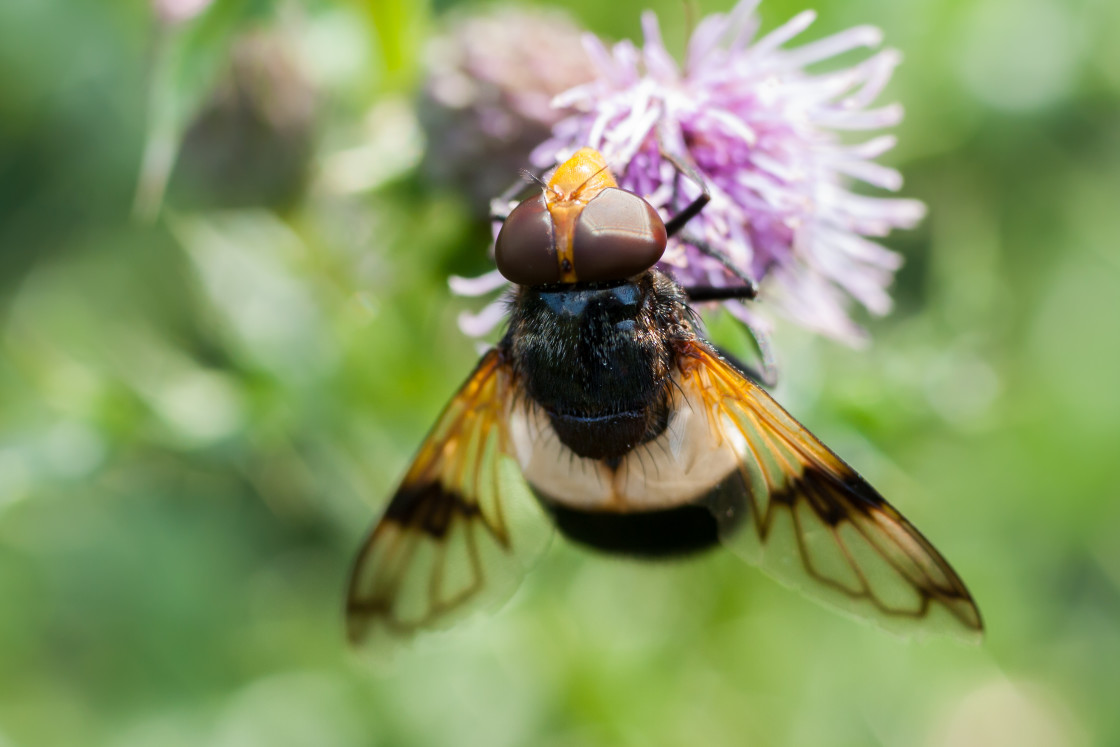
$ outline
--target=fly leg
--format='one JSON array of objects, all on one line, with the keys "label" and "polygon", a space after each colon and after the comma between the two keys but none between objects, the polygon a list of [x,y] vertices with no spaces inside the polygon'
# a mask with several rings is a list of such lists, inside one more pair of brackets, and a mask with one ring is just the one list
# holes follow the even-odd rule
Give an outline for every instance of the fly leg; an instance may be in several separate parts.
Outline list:
[{"label": "fly leg", "polygon": [[730,275],[741,281],[742,286],[724,288],[696,286],[697,295],[693,295],[690,289],[686,289],[694,300],[705,300],[716,301],[734,299],[754,299],[757,295],[757,282],[742,269],[722,250],[712,245],[693,232],[684,230],[686,224],[699,214],[710,201],[711,195],[705,180],[686,159],[671,152],[664,146],[663,139],[659,137],[659,149],[662,157],[673,165],[677,172],[692,181],[700,190],[700,194],[679,212],[665,223],[668,236],[678,234],[681,241],[696,248],[699,252],[718,261]]}]

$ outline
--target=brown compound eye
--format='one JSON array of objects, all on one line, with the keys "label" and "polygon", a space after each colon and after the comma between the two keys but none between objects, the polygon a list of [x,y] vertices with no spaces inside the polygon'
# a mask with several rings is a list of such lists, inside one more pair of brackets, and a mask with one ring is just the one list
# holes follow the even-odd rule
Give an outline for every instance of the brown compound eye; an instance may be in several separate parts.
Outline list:
[{"label": "brown compound eye", "polygon": [[590,201],[580,214],[573,237],[573,259],[576,272],[580,280],[586,282],[622,280],[647,270],[659,261],[666,247],[667,237],[665,225],[656,210],[647,202],[636,194],[617,188],[606,188]]},{"label": "brown compound eye", "polygon": [[537,285],[555,283],[561,279],[554,242],[552,220],[543,195],[523,201],[508,216],[499,232],[495,245],[495,260],[500,273],[511,282],[523,285]]}]

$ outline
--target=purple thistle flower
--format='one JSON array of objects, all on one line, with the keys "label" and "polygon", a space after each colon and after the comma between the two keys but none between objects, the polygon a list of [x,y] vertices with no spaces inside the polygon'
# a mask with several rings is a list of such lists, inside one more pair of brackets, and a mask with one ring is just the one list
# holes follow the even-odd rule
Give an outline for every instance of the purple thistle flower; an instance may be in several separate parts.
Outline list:
[{"label": "purple thistle flower", "polygon": [[[734,300],[723,305],[763,338],[769,326],[756,307],[772,307],[805,327],[856,346],[866,340],[866,332],[847,314],[852,298],[876,316],[888,313],[893,303],[886,290],[902,258],[869,239],[918,224],[926,211],[921,201],[861,196],[848,189],[853,180],[894,191],[902,185],[900,173],[872,161],[896,144],[892,136],[879,136],[858,144],[844,144],[840,131],[881,129],[899,123],[903,110],[896,104],[870,109],[901,58],[897,50],[884,50],[847,69],[813,75],[805,67],[856,48],[878,46],[880,30],[863,25],[791,50],[783,47],[811,24],[816,15],[808,10],[756,41],[758,0],[743,0],[730,14],[705,17],[691,37],[683,70],[665,50],[655,14],[643,14],[644,45],[640,50],[625,40],[608,49],[595,36],[584,35],[584,46],[598,69],[594,80],[557,96],[552,104],[577,111],[554,126],[551,138],[534,149],[532,161],[542,167],[561,161],[584,145],[603,151],[621,187],[643,195],[668,218],[700,193],[662,153],[673,153],[692,165],[707,182],[713,200],[689,225],[683,240],[671,242],[660,265],[684,284],[733,285],[742,283],[718,261],[687,243],[688,236],[724,251],[737,267],[760,283],[760,298],[752,309]],[[470,335],[485,333],[501,316],[493,304],[478,315],[463,315],[460,326]],[[482,294],[503,285],[491,274],[473,280],[453,279],[452,289],[464,295]]]}]

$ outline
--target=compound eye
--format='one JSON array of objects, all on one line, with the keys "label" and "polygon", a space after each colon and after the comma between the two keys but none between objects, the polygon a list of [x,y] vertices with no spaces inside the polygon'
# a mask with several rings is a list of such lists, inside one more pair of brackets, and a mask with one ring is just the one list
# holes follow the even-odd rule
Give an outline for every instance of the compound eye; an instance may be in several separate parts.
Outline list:
[{"label": "compound eye", "polygon": [[560,274],[554,242],[552,220],[543,195],[523,201],[508,216],[499,232],[495,246],[495,260],[500,273],[511,282],[523,285],[538,285],[559,282]]},{"label": "compound eye", "polygon": [[659,261],[666,247],[667,237],[665,226],[657,211],[647,202],[636,194],[617,188],[606,188],[590,201],[580,214],[573,238],[573,259],[575,270],[580,280],[586,282],[621,280],[640,273],[650,268]]}]

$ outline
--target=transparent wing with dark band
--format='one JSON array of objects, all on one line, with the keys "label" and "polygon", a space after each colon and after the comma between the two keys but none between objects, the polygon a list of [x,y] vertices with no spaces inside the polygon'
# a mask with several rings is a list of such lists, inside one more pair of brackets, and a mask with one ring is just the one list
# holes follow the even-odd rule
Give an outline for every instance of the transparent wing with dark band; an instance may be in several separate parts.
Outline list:
[{"label": "transparent wing with dark band", "polygon": [[979,612],[963,582],[936,549],[859,475],[786,412],[770,396],[703,345],[692,344],[682,362],[682,387],[689,387],[704,404],[720,448],[733,448],[740,457],[740,468],[724,481],[721,490],[742,499],[723,504],[743,506],[748,515],[717,517],[726,528],[724,543],[749,561],[810,596],[901,634],[924,631],[973,636],[983,629]]},{"label": "transparent wing with dark band", "polygon": [[348,636],[356,643],[377,628],[400,637],[423,629],[445,627],[475,609],[499,604],[511,595],[527,566],[546,545],[551,532],[511,453],[506,422],[513,395],[512,377],[495,350],[489,351],[441,415],[385,511],[364,544],[352,572],[347,602]]}]

